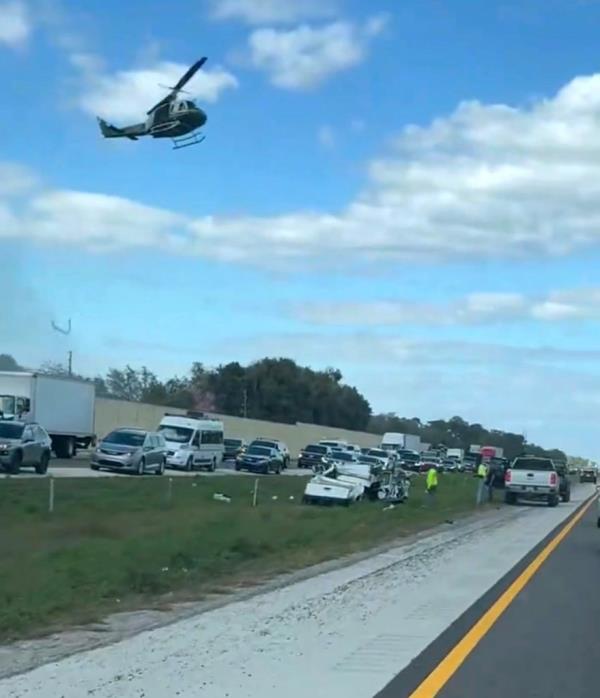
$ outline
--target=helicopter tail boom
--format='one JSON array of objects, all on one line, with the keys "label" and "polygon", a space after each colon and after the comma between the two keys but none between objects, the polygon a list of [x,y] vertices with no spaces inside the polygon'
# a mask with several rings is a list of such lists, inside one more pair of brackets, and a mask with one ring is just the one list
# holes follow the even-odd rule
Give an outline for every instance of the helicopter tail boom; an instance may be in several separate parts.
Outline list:
[{"label": "helicopter tail boom", "polygon": [[123,128],[118,128],[108,123],[104,120],[98,117],[98,121],[102,135],[106,138],[114,138],[123,137],[128,138],[131,140],[138,140],[138,137],[146,134],[147,132],[145,124],[139,124]]}]

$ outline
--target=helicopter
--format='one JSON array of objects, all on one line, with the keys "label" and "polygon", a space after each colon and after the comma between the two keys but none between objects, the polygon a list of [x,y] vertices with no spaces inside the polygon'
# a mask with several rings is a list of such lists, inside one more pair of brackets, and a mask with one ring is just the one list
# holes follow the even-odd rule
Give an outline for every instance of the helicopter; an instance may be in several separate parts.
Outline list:
[{"label": "helicopter", "polygon": [[171,138],[173,142],[173,149],[178,149],[201,143],[205,137],[196,131],[206,123],[207,119],[205,112],[188,99],[179,99],[178,96],[184,86],[206,62],[207,58],[203,57],[191,66],[188,70],[173,87],[169,88],[170,92],[147,112],[147,118],[144,122],[120,128],[110,124],[97,116],[102,135],[106,138],[127,138],[131,140],[137,140],[143,136],[151,136],[155,138]]}]

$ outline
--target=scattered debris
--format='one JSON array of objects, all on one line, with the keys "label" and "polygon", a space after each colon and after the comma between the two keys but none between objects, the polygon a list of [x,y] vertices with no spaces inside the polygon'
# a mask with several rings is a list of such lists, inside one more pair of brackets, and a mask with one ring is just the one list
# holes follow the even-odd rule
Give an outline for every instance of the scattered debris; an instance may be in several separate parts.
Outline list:
[{"label": "scattered debris", "polygon": [[218,501],[220,501],[226,503],[230,503],[231,501],[231,497],[222,493],[215,493],[213,496],[213,500]]}]

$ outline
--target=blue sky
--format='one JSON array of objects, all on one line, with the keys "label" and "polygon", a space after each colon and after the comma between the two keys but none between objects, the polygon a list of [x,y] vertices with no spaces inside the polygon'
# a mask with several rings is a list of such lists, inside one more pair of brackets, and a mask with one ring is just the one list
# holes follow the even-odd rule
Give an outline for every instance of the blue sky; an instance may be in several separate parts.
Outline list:
[{"label": "blue sky", "polygon": [[[17,299],[0,318],[1,348],[31,365],[62,358],[73,348],[76,369],[92,374],[114,365],[146,364],[162,376],[185,372],[194,359],[209,364],[283,354],[317,367],[337,365],[378,409],[428,419],[456,414],[494,426],[526,432],[530,439],[600,459],[594,431],[600,410],[598,324],[600,313],[600,92],[595,33],[600,17],[600,3],[564,0],[497,1],[437,0],[182,0],[169,4],[154,2],[0,0],[0,121],[12,126],[0,149],[0,247],[5,264],[0,284],[5,297]],[[170,84],[201,54],[210,60],[187,87],[209,115],[202,146],[174,152],[167,141],[103,141],[97,128],[96,113],[119,125],[133,123],[164,93],[157,84]],[[50,332],[50,322],[73,318],[69,341]]]}]

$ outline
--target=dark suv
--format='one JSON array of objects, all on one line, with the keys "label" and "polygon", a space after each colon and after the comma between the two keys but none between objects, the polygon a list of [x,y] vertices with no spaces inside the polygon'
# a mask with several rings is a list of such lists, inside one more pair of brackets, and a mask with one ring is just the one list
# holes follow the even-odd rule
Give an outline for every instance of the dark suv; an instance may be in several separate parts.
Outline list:
[{"label": "dark suv", "polygon": [[3,469],[12,474],[18,474],[22,467],[33,467],[38,474],[46,474],[51,455],[51,439],[47,432],[39,425],[35,423],[9,420],[0,420],[0,465]]},{"label": "dark suv", "polygon": [[331,450],[330,447],[319,444],[309,444],[300,452],[297,464],[298,468],[307,468],[311,469],[322,464],[325,458],[330,454]]}]

